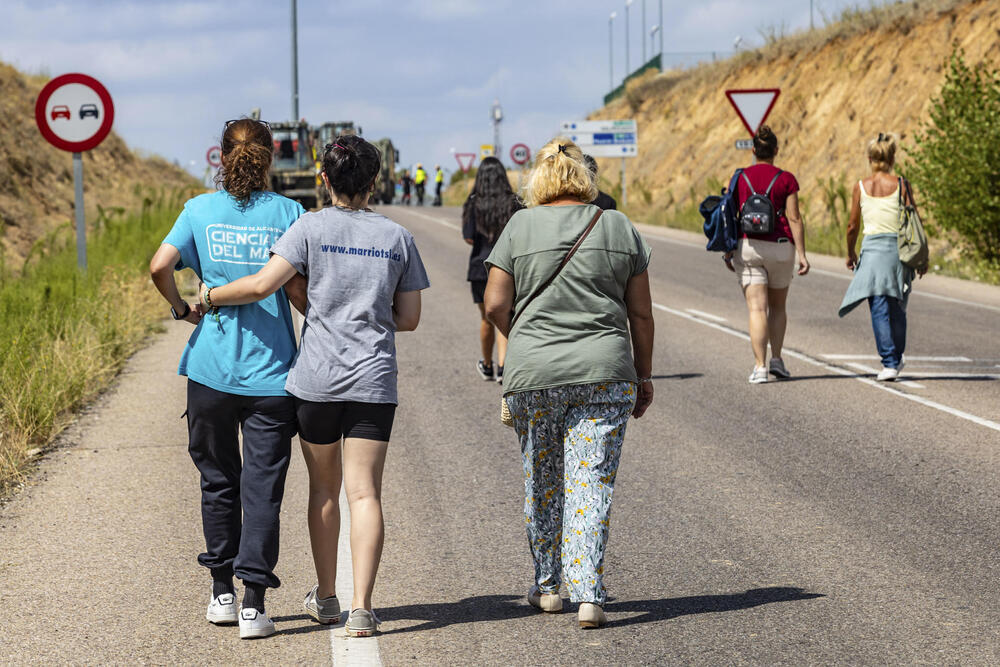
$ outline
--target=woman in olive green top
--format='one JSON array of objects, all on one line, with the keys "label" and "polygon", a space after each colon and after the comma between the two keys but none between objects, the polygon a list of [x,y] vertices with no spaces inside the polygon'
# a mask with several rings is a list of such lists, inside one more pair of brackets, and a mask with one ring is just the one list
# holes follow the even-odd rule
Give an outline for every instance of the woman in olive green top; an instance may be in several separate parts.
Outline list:
[{"label": "woman in olive green top", "polygon": [[[651,362],[654,329],[647,271],[650,249],[625,215],[606,210],[557,278],[525,308],[525,303],[557,267],[600,209],[587,203],[596,198],[596,187],[579,148],[568,139],[556,138],[540,150],[524,197],[528,207],[511,217],[485,264],[490,271],[484,297],[487,316],[509,339],[505,368],[505,394],[521,444],[525,476],[525,511],[529,541],[535,565],[535,581],[527,601],[545,612],[561,611],[560,584],[566,582],[571,602],[579,602],[579,624],[585,628],[605,624],[604,553],[608,537],[610,504],[628,416],[640,417],[652,401]],[[516,312],[518,320],[511,331],[511,320]]]}]

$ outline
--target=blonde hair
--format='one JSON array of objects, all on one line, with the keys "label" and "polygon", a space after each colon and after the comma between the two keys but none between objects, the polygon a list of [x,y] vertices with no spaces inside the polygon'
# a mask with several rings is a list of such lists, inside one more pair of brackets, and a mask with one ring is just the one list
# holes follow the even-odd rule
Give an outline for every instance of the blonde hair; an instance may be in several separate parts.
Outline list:
[{"label": "blonde hair", "polygon": [[538,151],[535,158],[535,166],[530,175],[524,188],[523,201],[529,207],[546,204],[560,197],[577,197],[586,204],[597,198],[598,191],[593,174],[585,163],[581,149],[575,143],[564,137],[557,137],[549,142]]},{"label": "blonde hair", "polygon": [[877,137],[871,140],[868,145],[867,152],[873,171],[887,172],[891,171],[894,165],[897,146],[897,141],[894,134],[880,132]]}]

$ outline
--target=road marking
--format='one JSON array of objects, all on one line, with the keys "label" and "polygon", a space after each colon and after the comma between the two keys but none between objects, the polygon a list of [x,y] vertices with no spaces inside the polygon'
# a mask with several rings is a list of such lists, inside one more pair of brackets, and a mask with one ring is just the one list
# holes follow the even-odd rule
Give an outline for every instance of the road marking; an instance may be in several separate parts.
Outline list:
[{"label": "road marking", "polygon": [[692,314],[708,319],[718,322],[727,322],[726,318],[715,315],[694,309],[689,308],[685,310]]},{"label": "road marking", "polygon": [[[1000,307],[982,303],[955,298],[942,295],[931,292],[921,291],[917,291],[912,294],[918,297],[926,297],[963,305],[999,312],[1000,312]],[[702,245],[661,236],[655,233],[647,232],[643,232],[645,237],[671,244],[689,247],[703,248]],[[846,281],[851,281],[854,275],[830,271],[813,267],[811,267],[809,272]]]},{"label": "road marking", "polygon": [[[861,377],[851,371],[828,364],[807,354],[784,348],[784,354],[816,366],[833,373],[852,378],[862,383],[894,395],[943,412],[993,430],[1000,433],[1000,424],[928,399],[901,391],[885,383],[881,383],[866,377]],[[749,341],[749,336],[745,333],[731,327],[704,320],[686,312],[665,306],[654,302],[652,307],[717,330],[740,339]]]},{"label": "road marking", "polygon": [[407,213],[436,223],[455,230],[461,230],[461,226],[457,224],[435,217],[431,216],[415,211],[406,210]]},{"label": "road marking", "polygon": [[[907,363],[912,362],[958,362],[973,363],[972,359],[961,356],[912,356],[908,355],[904,358]],[[836,354],[823,354],[822,357],[831,360],[878,360],[881,358],[877,355]]]},{"label": "road marking", "polygon": [[333,666],[357,665],[367,667],[382,667],[377,637],[361,638],[347,636],[345,628],[353,598],[353,571],[350,546],[350,517],[348,501],[342,487],[339,502],[341,526],[338,544],[337,573],[337,594],[342,604],[346,603],[346,607],[342,611],[341,623],[330,628],[330,638]]},{"label": "road marking", "polygon": [[[871,375],[876,375],[880,372],[878,370],[862,364],[849,362],[846,365],[855,369]],[[901,380],[897,379],[896,383],[907,387],[919,389],[925,389],[925,386],[911,380]]]}]

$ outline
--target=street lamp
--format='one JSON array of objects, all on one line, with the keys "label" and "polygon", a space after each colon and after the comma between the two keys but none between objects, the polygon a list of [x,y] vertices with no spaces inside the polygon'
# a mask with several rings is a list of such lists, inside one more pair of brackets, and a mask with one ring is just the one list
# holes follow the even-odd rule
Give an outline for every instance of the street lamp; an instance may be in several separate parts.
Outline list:
[{"label": "street lamp", "polygon": [[613,65],[613,20],[617,17],[617,12],[611,12],[609,16],[609,72],[610,86],[609,90],[614,90]]},{"label": "street lamp", "polygon": [[632,4],[634,0],[626,0],[625,5],[625,62],[626,66],[625,79],[627,79],[630,73],[629,54],[629,8]]},{"label": "street lamp", "polygon": [[[651,50],[655,50],[655,39],[656,35],[661,29],[660,25],[654,25],[650,30],[650,40]],[[660,66],[662,72],[663,69],[662,57]]]},{"label": "street lamp", "polygon": [[643,35],[642,54],[642,63],[643,65],[647,62],[646,41],[645,43],[646,25],[645,21],[646,15],[646,0],[642,0],[642,22],[642,29],[641,34]]}]

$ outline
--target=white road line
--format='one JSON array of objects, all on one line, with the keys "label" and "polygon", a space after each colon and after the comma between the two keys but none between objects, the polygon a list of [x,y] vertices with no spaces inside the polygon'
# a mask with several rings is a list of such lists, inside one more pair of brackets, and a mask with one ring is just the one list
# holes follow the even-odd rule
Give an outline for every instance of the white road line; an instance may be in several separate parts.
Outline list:
[{"label": "white road line", "polygon": [[[912,296],[921,297],[926,297],[944,301],[998,312],[1000,312],[1000,306],[995,306],[956,298],[925,291],[915,291]],[[644,237],[667,243],[689,247],[705,248],[704,246],[697,244],[660,236],[654,233],[645,232]],[[811,267],[809,272],[846,281],[850,281],[853,276],[845,271],[845,273],[835,272],[817,268]]]},{"label": "white road line", "polygon": [[[809,355],[785,348],[783,352],[789,356],[819,367],[829,372],[844,376],[851,377],[860,382],[894,395],[946,413],[996,431],[1000,433],[1000,424],[925,398],[900,391],[884,383],[880,383],[872,379],[858,376],[848,370],[831,365]],[[671,308],[654,302],[653,306],[658,309],[717,330],[740,339],[749,340],[749,336],[745,333],[727,326],[703,320],[683,311]]]},{"label": "white road line", "polygon": [[[972,359],[961,356],[914,356],[906,355],[905,360],[907,363],[912,362],[956,362],[973,363]],[[822,357],[831,360],[878,360],[881,358],[877,355],[835,354],[823,354]]]},{"label": "white road line", "polygon": [[407,210],[406,213],[411,214],[416,216],[455,230],[461,230],[461,226],[455,223],[450,222],[443,219],[424,214],[416,211]]},{"label": "white road line", "polygon": [[[847,363],[846,365],[869,375],[877,375],[879,371],[876,369],[857,363]],[[907,387],[919,389],[925,389],[925,386],[911,380],[897,380],[896,383]]]},{"label": "white road line", "polygon": [[343,607],[341,623],[330,628],[330,637],[333,666],[345,666],[382,667],[377,637],[363,638],[347,636],[344,627],[348,618],[353,597],[353,571],[350,546],[350,516],[347,498],[342,488],[339,500],[341,527],[338,543],[337,576],[337,595]]},{"label": "white road line", "polygon": [[708,319],[718,322],[727,322],[726,318],[715,315],[694,309],[689,308],[685,310],[692,314]]}]

